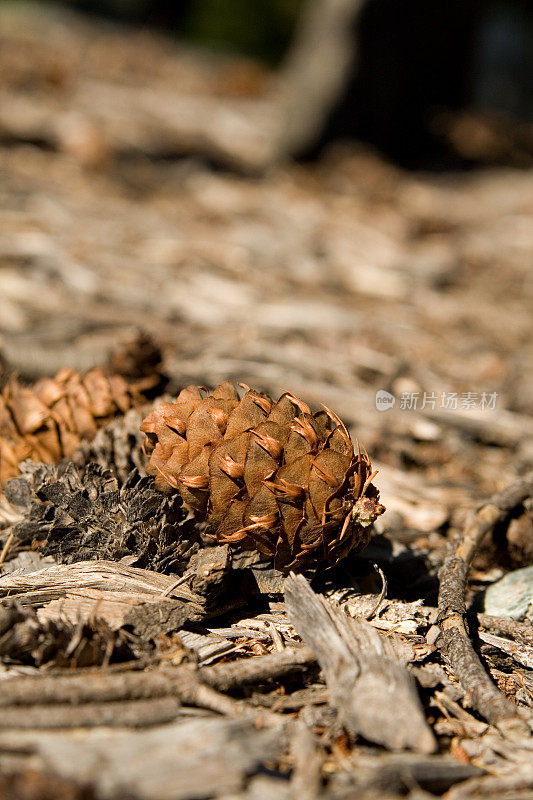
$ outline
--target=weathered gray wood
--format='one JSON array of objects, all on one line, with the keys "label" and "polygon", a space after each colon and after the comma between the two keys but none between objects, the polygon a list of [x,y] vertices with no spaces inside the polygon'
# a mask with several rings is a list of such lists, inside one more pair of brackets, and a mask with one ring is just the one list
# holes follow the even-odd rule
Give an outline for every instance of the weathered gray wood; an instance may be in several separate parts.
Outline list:
[{"label": "weathered gray wood", "polygon": [[232,663],[202,668],[203,680],[221,690],[226,690],[240,686],[271,679],[288,674],[292,671],[299,672],[315,662],[315,657],[309,648],[287,648],[281,652],[275,653],[256,658],[243,660]]},{"label": "weathered gray wood", "polygon": [[46,729],[94,727],[101,726],[139,727],[171,721],[178,715],[181,705],[178,699],[173,697],[166,697],[126,702],[111,702],[80,705],[36,705],[21,707],[2,708],[0,729]]},{"label": "weathered gray wood", "polygon": [[487,614],[481,613],[477,615],[480,623],[484,628],[493,632],[500,633],[510,636],[516,641],[533,647],[533,626],[529,623],[523,623],[508,619],[496,617]]},{"label": "weathered gray wood", "polygon": [[32,744],[48,769],[62,776],[94,784],[100,797],[108,798],[121,794],[148,800],[183,800],[191,798],[207,798],[244,788],[246,776],[253,774],[259,767],[280,754],[284,742],[279,730],[256,730],[250,722],[228,720],[220,718],[176,723],[140,732],[116,732],[112,738],[104,731],[94,730],[84,737],[63,735],[35,737]]},{"label": "weathered gray wood", "polygon": [[64,703],[77,704],[153,698],[167,696],[189,696],[194,694],[194,687],[198,682],[222,691],[242,685],[248,685],[282,677],[288,674],[302,672],[315,661],[313,653],[305,648],[286,648],[283,652],[202,668],[196,672],[195,664],[187,664],[177,667],[144,672],[134,671],[119,673],[96,672],[56,676],[45,675],[10,678],[2,683],[0,695],[0,706]]},{"label": "weathered gray wood", "polygon": [[286,599],[289,616],[297,631],[314,652],[325,674],[332,705],[336,708],[341,722],[352,735],[361,735],[370,741],[379,743],[393,749],[410,748],[422,753],[432,753],[436,745],[432,732],[425,720],[413,679],[398,661],[392,648],[367,622],[352,619],[330,605],[327,601],[315,594],[303,576],[291,574],[286,581]]},{"label": "weathered gray wood", "polygon": [[84,588],[129,593],[149,594],[153,596],[161,596],[165,592],[172,596],[199,605],[199,596],[195,594],[184,584],[177,586],[175,578],[153,571],[127,566],[121,562],[103,561],[82,561],[66,565],[54,565],[30,574],[8,574],[0,577],[0,597],[14,597],[22,603],[39,605],[52,599],[64,596],[70,590],[80,590]]},{"label": "weathered gray wood", "polygon": [[291,778],[292,795],[300,800],[315,800],[319,797],[321,786],[321,772],[323,757],[317,746],[316,738],[312,731],[303,722],[298,720],[294,725],[291,738],[291,758],[293,762],[293,772]]},{"label": "weathered gray wood", "polygon": [[343,800],[351,800],[355,797],[370,797],[375,798],[404,796],[406,791],[411,790],[414,786],[421,787],[433,793],[439,794],[447,790],[451,785],[482,774],[482,770],[471,764],[464,764],[449,756],[418,755],[409,753],[393,754],[381,754],[372,755],[358,755],[356,763],[356,768],[348,773],[338,773],[333,780],[333,797]]}]

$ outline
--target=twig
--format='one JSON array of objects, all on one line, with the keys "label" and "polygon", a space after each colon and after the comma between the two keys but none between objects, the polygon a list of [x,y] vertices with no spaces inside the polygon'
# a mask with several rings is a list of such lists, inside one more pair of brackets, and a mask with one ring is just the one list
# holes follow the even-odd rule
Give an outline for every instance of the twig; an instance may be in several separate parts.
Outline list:
[{"label": "twig", "polygon": [[373,566],[380,576],[382,582],[382,586],[378,597],[375,603],[370,610],[364,617],[369,622],[377,613],[387,593],[388,586],[386,577],[383,571],[379,565],[373,562]]},{"label": "twig", "polygon": [[487,630],[511,636],[514,640],[526,645],[533,646],[533,626],[529,623],[522,623],[514,620],[496,617],[480,612],[477,616],[481,626]]},{"label": "twig", "polygon": [[247,660],[201,670],[190,664],[173,669],[105,675],[100,674],[53,677],[15,678],[4,682],[0,702],[3,707],[0,717],[0,728],[62,728],[107,725],[137,726],[165,722],[175,718],[182,704],[205,708],[232,717],[252,719],[258,725],[276,726],[285,722],[285,716],[263,709],[252,708],[248,703],[223,695],[217,688],[256,682],[297,670],[315,660],[306,647],[296,650],[287,648],[284,652],[248,660],[260,663],[246,668]]},{"label": "twig", "polygon": [[246,684],[258,683],[278,678],[293,672],[299,672],[316,662],[316,657],[308,647],[295,648],[287,647],[283,651],[229,663],[200,668],[199,672],[203,682],[211,686],[223,691]]},{"label": "twig", "polygon": [[133,700],[143,700],[171,696],[185,697],[192,696],[198,683],[222,691],[245,684],[258,683],[304,669],[316,660],[309,648],[286,648],[283,652],[243,659],[236,662],[198,669],[188,664],[171,669],[167,668],[145,672],[132,671],[125,673],[101,674],[97,673],[57,676],[16,677],[3,681],[0,702],[1,707],[16,705],[24,706],[68,703],[77,704]]},{"label": "twig", "polygon": [[469,566],[478,546],[485,535],[513,509],[533,494],[533,473],[529,473],[526,477],[511,484],[478,510],[472,520],[467,524],[452,553],[447,556],[439,575],[440,580],[438,624],[441,632],[436,644],[447,660],[452,670],[470,696],[474,708],[504,733],[526,733],[529,729],[518,716],[516,707],[495,686],[486,672],[471,644],[465,624],[466,607],[465,602],[465,591]]},{"label": "twig", "polygon": [[2,710],[0,728],[31,729],[46,729],[109,726],[118,726],[137,727],[162,723],[172,721],[178,714],[182,705],[178,699],[171,697],[166,697],[128,702],[95,703],[79,705],[62,704],[25,706],[21,707],[15,706]]},{"label": "twig", "polygon": [[186,704],[208,709],[229,717],[253,719],[260,726],[268,725],[275,726],[286,722],[286,718],[282,714],[263,709],[258,709],[251,706],[247,702],[240,701],[219,692],[207,685],[198,682],[193,685],[190,694],[182,697]]},{"label": "twig", "polygon": [[12,531],[9,535],[0,554],[0,567],[4,562],[12,542],[14,537],[14,532]]},{"label": "twig", "polygon": [[191,577],[191,573],[187,572],[169,586],[162,590],[160,596],[165,597],[169,596],[174,590],[188,581]]},{"label": "twig", "polygon": [[285,723],[287,718],[278,713],[252,707],[248,703],[231,698],[201,683],[192,681],[189,685],[180,687],[179,697],[166,696],[124,701],[100,702],[88,702],[76,705],[69,703],[40,704],[28,706],[12,706],[2,709],[0,728],[35,729],[46,729],[112,726],[138,727],[169,722],[177,717],[183,705],[194,706],[207,709],[229,717],[250,719],[262,726],[275,726]]}]

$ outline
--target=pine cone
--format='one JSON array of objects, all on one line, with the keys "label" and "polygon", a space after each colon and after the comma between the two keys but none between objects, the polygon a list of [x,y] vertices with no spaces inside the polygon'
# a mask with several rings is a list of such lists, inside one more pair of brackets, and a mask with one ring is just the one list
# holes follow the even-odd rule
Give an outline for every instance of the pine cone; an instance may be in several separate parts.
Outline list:
[{"label": "pine cone", "polygon": [[147,471],[155,476],[156,486],[164,491],[178,490],[187,506],[208,523],[208,531],[221,543],[239,543],[244,549],[255,549],[273,560],[278,569],[301,569],[321,562],[336,563],[352,549],[364,547],[368,543],[371,523],[385,510],[379,502],[379,492],[371,483],[373,476],[367,452],[355,449],[345,427],[338,417],[327,408],[314,415],[302,400],[287,392],[275,403],[267,395],[248,389],[241,400],[235,388],[226,381],[206,397],[201,387],[191,386],[181,392],[175,403],[162,403],[146,417],[140,429],[147,434],[147,451],[151,453]]},{"label": "pine cone", "polygon": [[0,484],[19,474],[18,463],[28,457],[34,461],[53,462],[72,455],[82,441],[92,439],[98,427],[143,401],[143,384],[128,384],[120,375],[106,375],[101,369],[93,369],[83,374],[79,374],[70,369],[63,369],[53,378],[42,378],[31,387],[24,387],[13,379],[6,386],[0,396]]}]

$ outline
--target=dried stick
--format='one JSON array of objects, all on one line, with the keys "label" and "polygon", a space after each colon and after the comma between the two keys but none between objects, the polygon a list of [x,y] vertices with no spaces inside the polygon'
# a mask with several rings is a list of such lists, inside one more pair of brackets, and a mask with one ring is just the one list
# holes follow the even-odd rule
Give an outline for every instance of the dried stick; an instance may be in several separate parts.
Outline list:
[{"label": "dried stick", "polygon": [[[309,648],[287,648],[282,652],[240,660],[230,663],[196,669],[192,664],[144,672],[131,671],[127,673],[97,673],[55,676],[17,677],[3,680],[0,693],[0,707],[17,705],[24,706],[69,703],[75,705],[79,704],[152,699],[170,696],[176,696],[185,699],[194,695],[199,684],[221,691],[247,683],[253,684],[303,670],[316,660]],[[3,721],[0,713],[0,727]]]},{"label": "dried stick", "polygon": [[252,684],[280,678],[292,672],[300,672],[316,662],[316,657],[308,647],[295,648],[289,647],[282,651],[254,658],[242,659],[229,663],[200,668],[199,673],[201,681],[221,691],[238,687],[244,684]]},{"label": "dried stick", "polygon": [[222,693],[198,681],[192,687],[189,693],[183,694],[181,699],[187,704],[207,709],[229,717],[253,719],[257,726],[275,726],[285,723],[287,718],[283,714],[253,707],[246,702],[237,700]]},{"label": "dried stick", "polygon": [[533,646],[533,626],[526,622],[522,623],[514,620],[497,617],[482,613],[478,613],[477,617],[481,625],[484,629],[510,636],[515,641],[526,645]]},{"label": "dried stick", "polygon": [[61,728],[109,725],[139,726],[169,721],[177,716],[182,704],[205,708],[231,717],[251,719],[260,726],[276,726],[286,722],[284,715],[251,707],[247,703],[222,694],[217,688],[256,682],[298,670],[314,661],[314,655],[306,648],[288,649],[280,653],[248,660],[259,664],[248,667],[245,659],[240,662],[198,670],[193,664],[150,672],[134,672],[119,674],[92,674],[55,677],[51,676],[8,679],[4,682],[0,696],[0,728]]},{"label": "dried stick", "polygon": [[504,733],[526,733],[529,729],[518,716],[516,706],[500,692],[490,679],[473,648],[465,624],[466,607],[465,602],[465,591],[469,566],[478,546],[486,534],[513,509],[533,494],[533,471],[524,478],[509,485],[478,510],[473,518],[465,527],[451,554],[447,556],[440,572],[439,610],[438,623],[441,631],[437,644],[452,670],[466,691],[470,694],[473,706],[480,714]]},{"label": "dried stick", "polygon": [[61,704],[57,705],[14,706],[2,710],[0,728],[35,729],[56,729],[85,727],[114,726],[140,727],[172,721],[179,713],[182,704],[178,699],[170,697],[124,702],[95,703],[80,705]]},{"label": "dried stick", "polygon": [[236,700],[198,682],[192,682],[188,685],[180,687],[179,697],[166,696],[124,701],[98,702],[91,702],[74,705],[70,703],[39,704],[28,706],[15,705],[2,709],[0,728],[35,729],[46,729],[112,726],[138,727],[169,722],[177,717],[183,704],[207,709],[226,716],[251,719],[259,725],[274,726],[284,723],[288,719],[281,714],[252,707],[245,702]]},{"label": "dried stick", "polygon": [[13,530],[9,535],[0,554],[0,567],[4,563],[5,559],[13,540],[14,536]]}]

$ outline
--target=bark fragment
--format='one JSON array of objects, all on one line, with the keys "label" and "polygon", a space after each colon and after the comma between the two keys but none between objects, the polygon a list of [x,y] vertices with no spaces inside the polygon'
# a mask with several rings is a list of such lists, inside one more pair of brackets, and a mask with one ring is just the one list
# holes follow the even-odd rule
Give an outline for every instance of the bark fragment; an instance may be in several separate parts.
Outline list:
[{"label": "bark fragment", "polygon": [[409,748],[421,753],[430,753],[435,750],[436,742],[423,714],[414,683],[404,667],[399,663],[392,648],[368,623],[351,618],[331,606],[327,601],[315,594],[303,576],[290,575],[286,581],[286,599],[289,615],[295,628],[315,654],[325,674],[330,696],[330,703],[336,708],[341,722],[351,735],[361,735],[369,741],[380,743],[391,749]]}]

